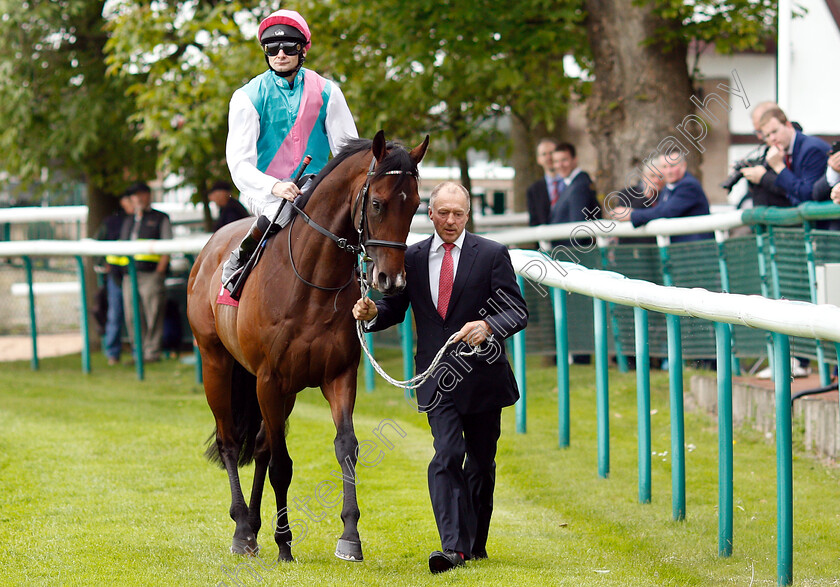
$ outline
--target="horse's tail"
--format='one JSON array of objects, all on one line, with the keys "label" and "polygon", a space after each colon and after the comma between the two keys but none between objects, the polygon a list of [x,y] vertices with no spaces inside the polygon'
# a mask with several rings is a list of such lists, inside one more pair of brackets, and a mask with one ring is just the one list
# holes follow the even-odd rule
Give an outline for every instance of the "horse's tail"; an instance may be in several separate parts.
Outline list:
[{"label": "horse's tail", "polygon": [[[256,394],[256,377],[245,369],[240,363],[234,362],[231,378],[231,409],[240,448],[238,463],[240,467],[248,464],[253,460],[257,436],[261,426],[262,418]],[[208,438],[205,455],[209,460],[224,468],[216,438],[217,429]]]}]

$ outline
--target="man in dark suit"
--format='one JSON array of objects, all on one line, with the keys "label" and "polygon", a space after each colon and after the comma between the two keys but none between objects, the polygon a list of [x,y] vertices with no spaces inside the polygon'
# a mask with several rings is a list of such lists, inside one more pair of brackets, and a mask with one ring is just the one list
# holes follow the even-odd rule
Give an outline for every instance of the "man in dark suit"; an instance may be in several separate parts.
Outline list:
[{"label": "man in dark suit", "polygon": [[426,413],[434,440],[435,454],[427,470],[430,495],[443,550],[431,552],[428,567],[435,574],[464,564],[465,559],[487,558],[486,545],[493,505],[496,447],[501,428],[501,409],[516,402],[520,394],[505,353],[504,339],[527,326],[528,309],[519,289],[508,252],[504,246],[464,231],[470,207],[467,190],[453,181],[436,186],[431,195],[429,213],[437,232],[431,237],[408,248],[405,258],[406,290],[375,303],[364,297],[352,308],[355,319],[367,321],[368,330],[379,331],[401,322],[410,303],[414,313],[418,344],[415,361],[418,372],[426,371],[436,354],[453,334],[455,342],[428,380],[417,389],[418,408]]},{"label": "man in dark suit", "polygon": [[764,139],[770,146],[765,159],[766,166],[749,167],[742,170],[744,177],[753,184],[764,185],[768,169],[777,174],[771,186],[782,189],[788,204],[794,206],[811,199],[814,185],[826,173],[829,145],[817,137],[806,135],[794,127],[780,108],[774,106],[762,114],[759,120],[759,126]]},{"label": "man in dark suit", "polygon": [[[660,218],[673,218],[704,215],[710,214],[709,203],[701,184],[687,169],[687,164],[683,155],[677,162],[673,162],[670,156],[662,155],[656,159],[656,167],[662,174],[665,185],[658,195],[656,205],[651,207],[632,209],[619,206],[612,209],[612,217],[617,220],[630,220],[635,228],[644,225],[652,220]],[[714,237],[711,233],[671,236],[671,243],[701,240]]]},{"label": "man in dark suit", "polygon": [[555,173],[559,179],[558,196],[551,206],[549,216],[549,224],[585,221],[601,217],[600,207],[596,197],[593,183],[589,175],[579,167],[575,146],[569,143],[560,143],[552,155],[552,159]]},{"label": "man in dark suit", "polygon": [[556,199],[557,184],[553,166],[552,155],[557,146],[557,142],[550,138],[544,138],[537,144],[537,162],[544,170],[544,177],[538,180],[528,187],[526,192],[530,226],[547,224],[549,220],[549,213],[552,199]]}]

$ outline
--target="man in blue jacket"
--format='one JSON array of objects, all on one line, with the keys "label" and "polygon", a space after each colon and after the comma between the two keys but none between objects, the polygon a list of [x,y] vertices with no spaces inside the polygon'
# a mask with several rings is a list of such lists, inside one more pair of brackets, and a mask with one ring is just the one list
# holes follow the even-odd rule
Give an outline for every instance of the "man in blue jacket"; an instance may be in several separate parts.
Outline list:
[{"label": "man in blue jacket", "polygon": [[[652,206],[633,209],[621,206],[613,208],[612,215],[615,220],[630,220],[634,227],[642,226],[655,219],[706,215],[710,213],[709,203],[701,184],[687,169],[687,164],[683,155],[677,162],[673,162],[671,156],[661,155],[657,160],[655,167],[662,175],[665,185],[656,196],[651,198]],[[671,243],[694,241],[713,237],[711,233],[699,233],[671,237]]]},{"label": "man in blue jacket", "polygon": [[[429,379],[417,389],[418,408],[426,413],[434,440],[435,454],[427,470],[430,496],[443,550],[432,552],[428,561],[431,572],[439,573],[464,564],[465,559],[487,558],[486,545],[493,506],[496,448],[501,429],[501,410],[519,399],[518,388],[505,353],[504,339],[527,326],[528,311],[518,286],[508,251],[505,246],[464,231],[469,212],[469,195],[462,185],[448,181],[433,188],[429,211],[436,234],[409,247],[405,255],[406,289],[375,303],[364,297],[352,308],[355,319],[367,321],[367,329],[377,331],[402,322],[409,303],[413,309],[417,333],[416,371],[425,371],[450,337],[457,334],[455,341]],[[460,354],[475,346],[471,355]]]},{"label": "man in blue jacket", "polygon": [[753,184],[761,184],[769,168],[777,174],[773,185],[784,190],[786,198],[792,207],[812,198],[814,184],[825,174],[830,146],[820,139],[797,131],[780,108],[774,107],[762,114],[758,123],[765,140],[770,146],[765,159],[766,166],[754,166],[742,170],[744,177]]}]

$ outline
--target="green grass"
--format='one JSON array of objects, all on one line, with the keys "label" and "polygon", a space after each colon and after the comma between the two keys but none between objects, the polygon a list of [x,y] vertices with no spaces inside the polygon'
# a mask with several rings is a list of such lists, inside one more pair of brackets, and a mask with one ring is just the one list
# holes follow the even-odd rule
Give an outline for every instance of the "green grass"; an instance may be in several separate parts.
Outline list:
[{"label": "green grass", "polygon": [[[296,467],[289,499],[306,500],[319,521],[307,520],[306,533],[293,548],[297,562],[258,572],[266,584],[319,585],[675,585],[774,585],[776,581],[775,445],[751,430],[736,430],[734,555],[726,560],[717,557],[717,426],[707,415],[686,415],[687,519],[682,522],[671,521],[670,446],[666,374],[654,373],[652,404],[653,502],[638,504],[634,374],[610,373],[611,476],[607,481],[597,476],[594,375],[592,368],[573,366],[572,447],[558,449],[554,372],[533,361],[528,372],[528,434],[516,434],[514,409],[505,410],[498,459],[495,511],[488,548],[491,558],[437,577],[428,573],[427,557],[439,544],[426,486],[426,467],[432,451],[426,418],[413,412],[401,393],[379,381],[375,394],[359,393],[355,418],[358,440],[376,442],[383,454],[376,467],[359,467],[360,529],[366,561],[354,564],[338,560],[332,554],[341,529],[337,508],[325,509],[315,503],[316,486],[337,469],[332,446],[334,430],[324,398],[310,389],[300,396],[292,418],[288,444]],[[42,360],[40,372],[32,373],[27,362],[4,364],[0,372],[0,585],[201,585],[234,584],[221,567],[237,573],[241,585],[261,585],[244,568],[248,560],[228,554],[234,523],[228,518],[229,496],[225,473],[203,460],[203,444],[212,429],[212,418],[191,368],[171,362],[147,366],[147,381],[139,383],[130,367],[108,368],[95,356],[94,374],[82,375],[78,356]],[[794,473],[794,580],[797,585],[840,585],[840,472],[795,452]],[[262,559],[270,567],[278,550],[267,532],[274,507],[273,492],[268,488],[263,508]],[[403,438],[389,431],[390,450],[372,432],[384,418],[392,418],[407,435]],[[390,373],[402,373],[393,353],[385,364]],[[242,473],[247,493],[251,467]],[[306,519],[292,508],[292,519]]]}]

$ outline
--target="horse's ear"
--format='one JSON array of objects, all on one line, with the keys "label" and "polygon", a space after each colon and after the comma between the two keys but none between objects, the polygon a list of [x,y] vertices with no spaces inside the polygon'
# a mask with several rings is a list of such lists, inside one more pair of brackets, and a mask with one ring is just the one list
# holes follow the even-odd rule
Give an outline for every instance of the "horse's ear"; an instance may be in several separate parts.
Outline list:
[{"label": "horse's ear", "polygon": [[386,142],[385,135],[383,130],[379,130],[374,137],[371,148],[374,156],[377,161],[382,161],[386,154]]},{"label": "horse's ear", "polygon": [[415,164],[419,164],[422,159],[423,159],[428,147],[430,139],[429,135],[426,135],[425,140],[419,145],[413,149],[409,153],[411,158]]}]

